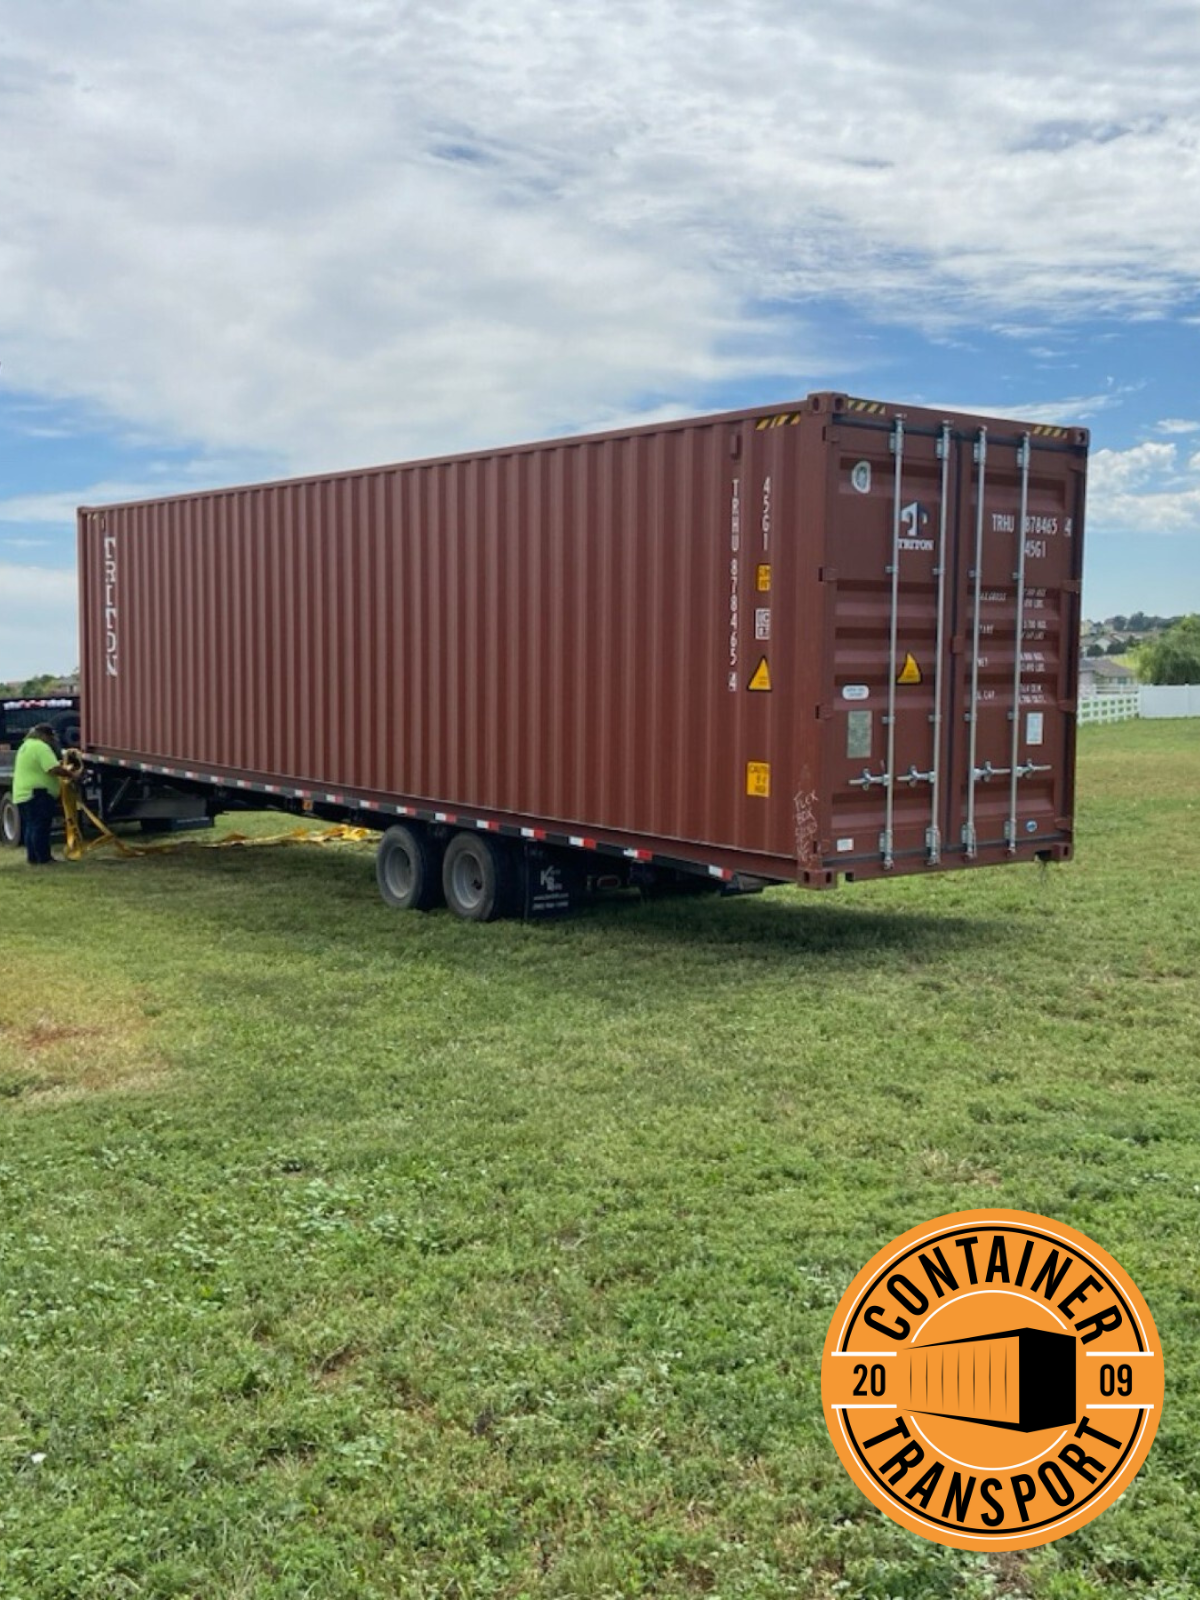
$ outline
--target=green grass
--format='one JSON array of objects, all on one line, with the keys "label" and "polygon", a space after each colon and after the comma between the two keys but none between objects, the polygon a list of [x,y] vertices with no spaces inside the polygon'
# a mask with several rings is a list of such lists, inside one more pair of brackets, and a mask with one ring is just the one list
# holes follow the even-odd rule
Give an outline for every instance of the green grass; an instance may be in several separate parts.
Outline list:
[{"label": "green grass", "polygon": [[[780,889],[755,900],[609,903],[565,923],[468,927],[445,915],[398,917],[379,903],[364,848],[189,852],[31,873],[13,856],[0,863],[5,935],[0,1027],[0,1596],[33,1597],[669,1596],[1182,1597],[1199,1591],[1200,1169],[1195,1041],[1200,1037],[1200,730],[1195,723],[1131,723],[1082,736],[1078,861],[853,887],[823,898]],[[1121,1502],[1081,1532],[1043,1551],[992,1559],[944,1550],[902,1532],[871,1509],[839,1466],[821,1420],[818,1360],[830,1312],[855,1271],[888,1237],[932,1215],[987,1203],[1047,1212],[1091,1234],[1130,1271],[1151,1303],[1167,1353],[1167,1407],[1150,1462]]]}]

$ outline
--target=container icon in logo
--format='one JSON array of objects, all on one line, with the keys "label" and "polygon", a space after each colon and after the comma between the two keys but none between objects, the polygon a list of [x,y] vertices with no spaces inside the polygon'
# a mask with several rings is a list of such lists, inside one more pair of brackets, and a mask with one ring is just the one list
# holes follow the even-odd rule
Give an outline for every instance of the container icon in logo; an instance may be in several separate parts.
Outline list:
[{"label": "container icon in logo", "polygon": [[1076,1421],[1076,1338],[1040,1328],[1024,1327],[913,1348],[909,1367],[911,1408],[917,1412],[1027,1433]]}]

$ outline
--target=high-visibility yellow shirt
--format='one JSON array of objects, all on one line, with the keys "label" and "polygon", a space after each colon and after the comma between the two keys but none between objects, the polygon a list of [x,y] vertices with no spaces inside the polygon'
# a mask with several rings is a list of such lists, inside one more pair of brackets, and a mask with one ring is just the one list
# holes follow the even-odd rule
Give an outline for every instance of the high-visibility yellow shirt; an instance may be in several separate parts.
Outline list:
[{"label": "high-visibility yellow shirt", "polygon": [[27,736],[19,747],[14,764],[12,794],[14,803],[20,804],[30,799],[35,790],[43,789],[57,800],[60,792],[59,778],[51,775],[51,769],[59,764],[59,758],[52,747],[39,738]]}]

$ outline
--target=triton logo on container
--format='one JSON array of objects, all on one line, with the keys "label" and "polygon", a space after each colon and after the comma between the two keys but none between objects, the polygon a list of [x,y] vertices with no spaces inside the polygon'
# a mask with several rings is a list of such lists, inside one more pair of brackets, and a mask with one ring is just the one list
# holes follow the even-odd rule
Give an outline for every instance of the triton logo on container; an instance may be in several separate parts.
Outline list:
[{"label": "triton logo on container", "polygon": [[[103,531],[103,565],[102,606],[104,629],[105,663],[105,675],[114,677],[118,676],[118,635],[117,582],[118,578],[117,547],[116,535]],[[102,529],[106,529],[106,524],[101,522]]]},{"label": "triton logo on container", "polygon": [[940,1544],[979,1551],[1006,1551],[1042,1545],[1079,1529],[1107,1508],[1130,1484],[1149,1452],[1160,1419],[1164,1387],[1163,1358],[1153,1319],[1135,1284],[1110,1256],[1085,1236],[1054,1220],[1025,1212],[980,1210],[942,1216],[908,1231],[877,1253],[853,1281],[836,1310],[825,1344],[822,1373],[824,1412],[835,1449],[851,1477],[873,1504],[902,1526]]}]

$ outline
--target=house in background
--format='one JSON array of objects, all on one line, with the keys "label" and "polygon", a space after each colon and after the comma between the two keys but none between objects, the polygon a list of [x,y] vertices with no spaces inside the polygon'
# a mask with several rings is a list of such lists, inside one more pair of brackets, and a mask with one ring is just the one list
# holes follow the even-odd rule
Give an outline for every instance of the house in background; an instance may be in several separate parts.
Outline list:
[{"label": "house in background", "polygon": [[1130,692],[1138,688],[1138,680],[1133,669],[1110,658],[1084,658],[1080,665],[1079,691],[1082,696],[1107,693]]}]

